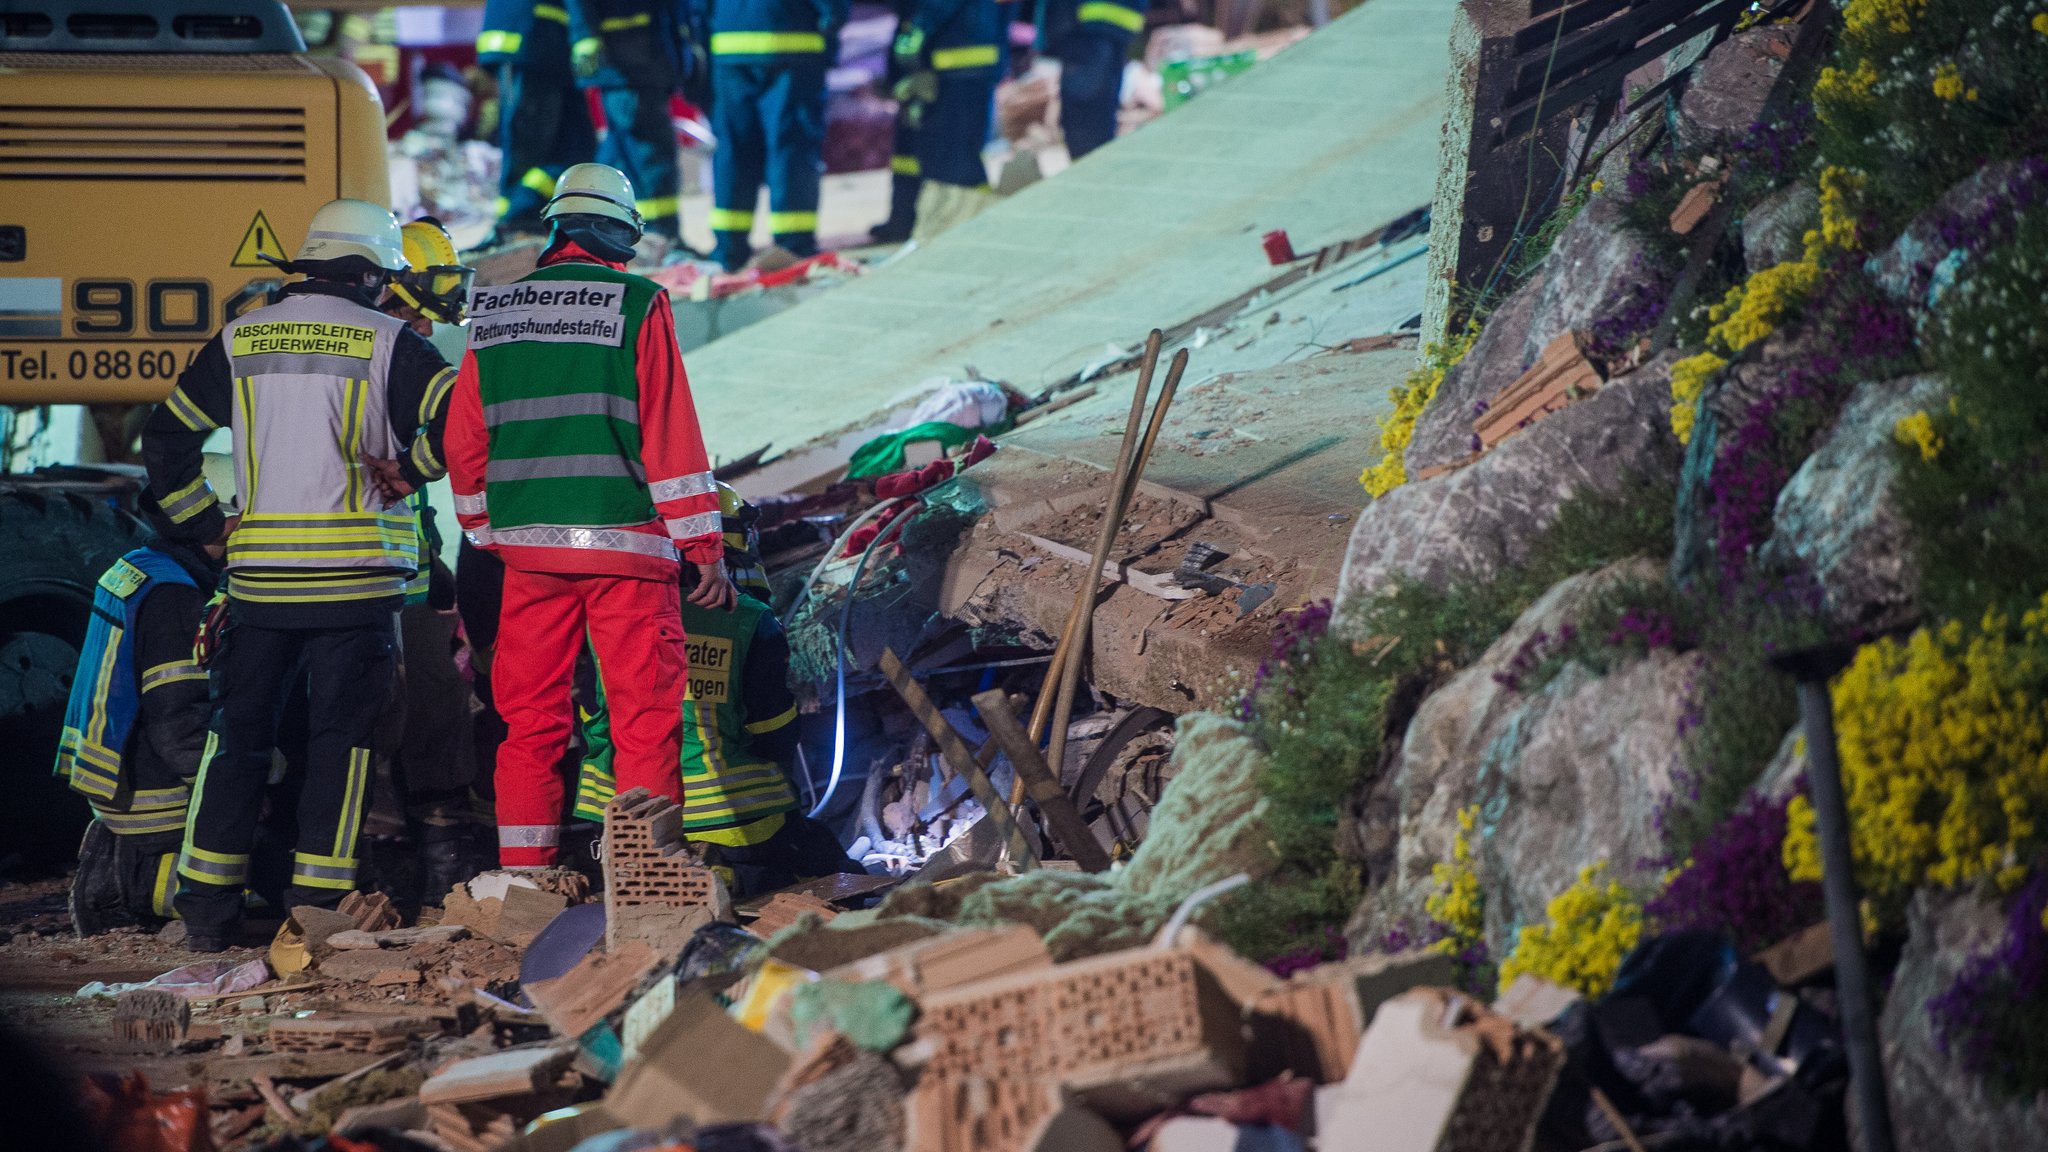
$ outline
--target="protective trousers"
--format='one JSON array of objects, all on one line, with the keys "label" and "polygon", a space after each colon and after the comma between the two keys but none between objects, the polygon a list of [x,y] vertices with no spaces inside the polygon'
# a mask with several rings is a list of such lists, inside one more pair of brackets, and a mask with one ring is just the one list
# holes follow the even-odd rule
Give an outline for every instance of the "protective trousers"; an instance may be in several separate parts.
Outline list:
[{"label": "protective trousers", "polygon": [[881,239],[898,240],[908,238],[915,226],[917,200],[922,184],[922,164],[919,149],[919,116],[912,117],[907,105],[899,108],[894,121],[890,166],[892,175],[889,216],[879,230]]},{"label": "protective trousers", "polygon": [[675,134],[669,111],[669,91],[647,87],[608,87],[601,89],[602,106],[608,130],[598,152],[598,160],[622,171],[632,184],[647,231],[673,239],[680,235],[679,198],[681,183]]},{"label": "protective trousers", "polygon": [[1077,160],[1115,138],[1122,78],[1130,47],[1130,36],[1094,29],[1073,34],[1060,45],[1059,55],[1062,65],[1060,82],[1061,128],[1070,157]]},{"label": "protective trousers", "polygon": [[800,258],[815,255],[825,121],[825,66],[821,57],[808,56],[777,63],[731,63],[714,60],[712,126],[719,144],[714,163],[714,204],[711,216],[716,258],[727,270],[738,270],[752,255],[750,239],[759,191],[765,179],[770,199],[769,224],[775,243]]},{"label": "protective trousers", "polygon": [[397,659],[395,618],[380,623],[329,628],[276,629],[232,621],[213,659],[217,749],[201,768],[179,868],[178,912],[194,933],[217,935],[233,931],[240,918],[241,898],[287,695],[304,679],[307,714],[305,773],[297,807],[297,828],[286,905],[333,905],[356,886],[357,844],[372,781],[371,739],[387,705]]},{"label": "protective trousers", "polygon": [[587,636],[603,674],[615,748],[614,769],[619,790],[641,787],[680,802],[679,746],[685,659],[677,582],[612,576],[566,576],[507,569],[503,592],[503,612],[493,667],[495,700],[509,730],[498,752],[495,783],[501,866],[546,867],[556,861],[567,786],[559,770],[575,715],[572,692],[576,663]]},{"label": "protective trousers", "polygon": [[999,69],[992,67],[937,71],[937,98],[924,109],[917,136],[917,152],[922,179],[976,189],[989,185],[981,151],[988,140]]},{"label": "protective trousers", "polygon": [[594,159],[598,144],[585,99],[566,69],[559,74],[506,64],[500,71],[502,168],[500,184],[499,217],[539,227],[539,211],[553,193],[556,180],[570,165]]}]

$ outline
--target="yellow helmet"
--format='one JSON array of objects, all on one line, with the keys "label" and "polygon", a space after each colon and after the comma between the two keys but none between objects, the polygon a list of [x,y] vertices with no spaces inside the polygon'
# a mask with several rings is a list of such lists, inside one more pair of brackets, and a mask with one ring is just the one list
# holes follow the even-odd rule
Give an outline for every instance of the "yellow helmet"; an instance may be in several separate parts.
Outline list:
[{"label": "yellow helmet", "polygon": [[557,181],[553,195],[541,212],[543,219],[552,220],[558,216],[574,214],[591,215],[617,220],[627,224],[637,231],[645,227],[637,207],[634,191],[628,178],[619,170],[604,164],[587,162],[570,166]]},{"label": "yellow helmet", "polygon": [[405,224],[401,229],[403,251],[409,269],[394,278],[391,287],[397,297],[432,321],[451,325],[467,324],[466,304],[475,270],[461,264],[452,238],[438,220],[427,217]]},{"label": "yellow helmet", "polygon": [[393,272],[402,271],[406,266],[399,226],[389,211],[371,202],[345,198],[330,201],[315,212],[304,241],[294,257],[294,261],[324,261],[353,256],[365,257],[378,267]]}]

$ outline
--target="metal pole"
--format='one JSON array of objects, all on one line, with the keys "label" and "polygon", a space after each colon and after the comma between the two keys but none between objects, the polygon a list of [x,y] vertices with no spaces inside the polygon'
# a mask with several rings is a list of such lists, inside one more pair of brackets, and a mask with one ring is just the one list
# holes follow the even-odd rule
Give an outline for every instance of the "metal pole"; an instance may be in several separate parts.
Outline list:
[{"label": "metal pole", "polygon": [[1895,1150],[1869,976],[1862,941],[1859,895],[1853,874],[1848,815],[1840,770],[1830,697],[1825,676],[1813,678],[1810,668],[1798,681],[1797,690],[1807,747],[1808,779],[1823,867],[1822,883],[1833,948],[1837,991],[1851,1074],[1851,1091],[1861,1131],[1863,1152],[1891,1152]]}]

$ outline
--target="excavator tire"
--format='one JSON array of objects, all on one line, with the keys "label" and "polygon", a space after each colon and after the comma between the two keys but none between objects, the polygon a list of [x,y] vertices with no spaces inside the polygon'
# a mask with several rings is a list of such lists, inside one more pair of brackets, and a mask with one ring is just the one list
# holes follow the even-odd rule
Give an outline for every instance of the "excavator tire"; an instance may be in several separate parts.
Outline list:
[{"label": "excavator tire", "polygon": [[0,858],[19,853],[21,865],[42,866],[59,862],[73,852],[90,813],[85,801],[52,772],[67,697],[90,615],[94,585],[115,559],[149,539],[149,529],[140,519],[107,501],[68,491],[8,486],[0,479],[0,777],[7,801],[0,805]]}]

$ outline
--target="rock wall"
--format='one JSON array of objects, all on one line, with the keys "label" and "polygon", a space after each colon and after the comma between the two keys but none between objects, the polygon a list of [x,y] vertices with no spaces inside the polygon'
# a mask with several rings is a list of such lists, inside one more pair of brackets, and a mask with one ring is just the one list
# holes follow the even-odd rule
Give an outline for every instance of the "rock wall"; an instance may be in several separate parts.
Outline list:
[{"label": "rock wall", "polygon": [[1909,937],[1884,1006],[1880,1028],[1897,1147],[1903,1150],[1940,1149],[1950,1152],[2011,1152],[2041,1148],[2048,1139],[2048,1094],[2026,1103],[1991,1096],[1977,1080],[1941,1050],[1926,1004],[1947,989],[1968,959],[1997,947],[2005,932],[2005,915],[1998,904],[1970,893],[1921,892],[1909,910]]},{"label": "rock wall", "polygon": [[1508,438],[1473,464],[1453,472],[1401,486],[1368,504],[1354,528],[1339,581],[1339,599],[1370,593],[1403,579],[1441,584],[1454,577],[1487,579],[1505,565],[1523,560],[1535,538],[1554,521],[1564,502],[1583,491],[1616,492],[1633,479],[1675,476],[1680,452],[1669,430],[1669,356],[1610,382],[1591,396],[1570,405]]},{"label": "rock wall", "polygon": [[1919,582],[1911,534],[1891,490],[1898,473],[1894,425],[1914,411],[1939,408],[1946,391],[1940,380],[1929,375],[1860,384],[1823,443],[1800,467],[1780,493],[1774,514],[1773,533],[1762,549],[1762,561],[1774,568],[1801,567],[1820,582],[1827,627],[1835,635],[1871,634],[1893,628],[1910,619]]},{"label": "rock wall", "polygon": [[1479,853],[1488,942],[1495,956],[1505,955],[1519,926],[1542,918],[1547,901],[1572,883],[1582,866],[1605,860],[1622,879],[1654,873],[1661,845],[1655,820],[1683,763],[1678,728],[1696,659],[1661,650],[1602,675],[1573,662],[1542,687],[1527,692],[1512,682],[1517,655],[1574,622],[1602,591],[1622,581],[1657,579],[1656,563],[1635,560],[1566,580],[1541,597],[1485,655],[1424,700],[1405,736],[1394,766],[1369,797],[1363,826],[1384,829],[1368,868],[1374,889],[1350,927],[1354,943],[1370,948],[1396,926],[1421,927],[1435,864],[1450,859],[1460,809],[1479,806]]}]

